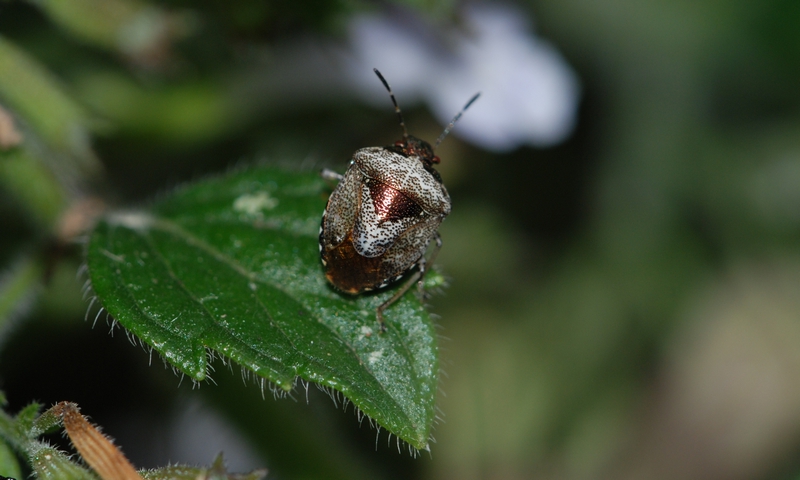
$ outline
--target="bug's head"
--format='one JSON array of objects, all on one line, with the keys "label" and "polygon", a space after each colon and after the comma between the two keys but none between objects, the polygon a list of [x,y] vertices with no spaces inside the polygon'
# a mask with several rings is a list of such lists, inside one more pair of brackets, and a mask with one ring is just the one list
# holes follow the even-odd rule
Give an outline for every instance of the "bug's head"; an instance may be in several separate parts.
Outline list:
[{"label": "bug's head", "polygon": [[416,156],[420,158],[426,166],[430,166],[433,164],[438,164],[440,161],[439,157],[434,154],[433,147],[427,142],[416,137],[410,135],[403,140],[397,141],[394,145],[401,154],[408,157],[412,156]]}]

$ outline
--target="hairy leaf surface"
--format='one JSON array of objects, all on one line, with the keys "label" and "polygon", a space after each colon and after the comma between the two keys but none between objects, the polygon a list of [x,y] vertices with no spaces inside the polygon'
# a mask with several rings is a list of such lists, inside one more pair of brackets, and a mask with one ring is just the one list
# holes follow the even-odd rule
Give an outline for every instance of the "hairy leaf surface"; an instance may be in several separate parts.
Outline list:
[{"label": "hairy leaf surface", "polygon": [[438,369],[436,337],[432,321],[414,294],[409,293],[385,312],[389,331],[379,334],[375,310],[400,284],[376,294],[353,297],[336,292],[326,283],[318,253],[318,230],[329,187],[314,173],[291,173],[274,169],[260,169],[241,172],[189,185],[161,198],[146,209],[111,213],[97,225],[88,245],[87,259],[92,286],[101,303],[120,324],[159,352],[168,362],[195,380],[204,380],[209,373],[207,350],[234,362],[288,391],[295,387],[297,377],[335,389],[350,399],[358,408],[393,433],[418,448],[426,448],[433,416]]}]

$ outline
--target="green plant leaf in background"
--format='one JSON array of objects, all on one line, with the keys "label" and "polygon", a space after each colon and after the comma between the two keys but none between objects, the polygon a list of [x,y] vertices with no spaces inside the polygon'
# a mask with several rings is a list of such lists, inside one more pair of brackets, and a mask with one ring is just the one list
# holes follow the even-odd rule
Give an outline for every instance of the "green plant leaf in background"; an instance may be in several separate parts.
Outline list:
[{"label": "green plant leaf in background", "polygon": [[52,152],[60,164],[61,172],[73,169],[86,175],[95,175],[100,169],[100,165],[91,147],[89,140],[92,123],[84,108],[73,99],[55,76],[43,65],[18,46],[0,36],[0,96],[4,104],[25,120]]},{"label": "green plant leaf in background", "polygon": [[386,312],[388,331],[379,335],[375,308],[393,294],[392,290],[354,297],[338,293],[326,283],[318,255],[319,222],[325,205],[326,185],[315,173],[289,173],[274,169],[255,169],[190,185],[162,198],[147,210],[112,213],[99,223],[89,241],[87,259],[90,278],[97,297],[116,321],[156,350],[172,365],[198,382],[208,377],[207,350],[237,363],[288,392],[294,388],[297,377],[340,391],[362,412],[417,449],[427,448],[433,418],[438,372],[436,336],[432,322],[415,295],[407,294]]},{"label": "green plant leaf in background", "polygon": [[[123,478],[124,470],[120,465],[132,468],[123,454],[108,438],[103,439],[101,433],[80,414],[77,405],[62,402],[40,414],[41,404],[31,403],[14,416],[0,408],[0,478],[23,478],[14,450],[22,456],[32,471],[31,477],[43,480],[91,480]],[[258,480],[264,478],[266,470],[260,469],[244,474],[228,474],[221,452],[209,468],[197,467],[177,464],[162,468],[141,471],[137,477],[149,480],[170,480],[206,478],[240,480]],[[63,429],[78,451],[78,457],[66,453],[38,438],[43,434]],[[73,415],[71,422],[67,423],[64,413],[64,405],[73,407],[80,421]],[[0,407],[6,406],[4,394],[0,391]]]},{"label": "green plant leaf in background", "polygon": [[[32,402],[15,416],[11,416],[0,408],[0,444],[6,444],[18,453],[22,454],[33,471],[34,478],[49,480],[97,480],[97,476],[84,467],[73,461],[63,452],[37,439],[43,433],[56,426],[57,420],[53,415],[39,416],[40,405]],[[3,470],[0,474],[17,478],[23,478],[18,474],[19,468],[14,458],[12,464],[7,463],[9,458],[5,458],[0,466]],[[5,407],[6,403],[4,394],[0,391],[0,407]]]}]

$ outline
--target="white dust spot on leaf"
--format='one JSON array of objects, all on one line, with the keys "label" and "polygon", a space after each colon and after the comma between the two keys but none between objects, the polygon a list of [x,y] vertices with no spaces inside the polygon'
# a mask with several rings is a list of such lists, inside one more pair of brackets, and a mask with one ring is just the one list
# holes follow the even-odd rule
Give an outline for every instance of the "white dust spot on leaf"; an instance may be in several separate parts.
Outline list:
[{"label": "white dust spot on leaf", "polygon": [[154,222],[155,219],[149,214],[142,212],[117,212],[108,216],[107,222],[113,225],[123,226],[135,230],[145,230],[150,228]]},{"label": "white dust spot on leaf", "polygon": [[367,337],[371,337],[373,333],[373,331],[371,327],[364,325],[365,326],[361,326],[359,333],[360,333],[359,338],[359,340],[364,338]]},{"label": "white dust spot on leaf", "polygon": [[238,212],[253,216],[261,214],[263,210],[272,210],[278,205],[279,201],[271,196],[268,192],[263,191],[251,194],[244,194],[236,198],[233,205],[233,209]]},{"label": "white dust spot on leaf", "polygon": [[368,354],[367,359],[368,363],[371,365],[375,363],[380,360],[383,354],[383,350],[382,349],[380,350],[374,351]]}]

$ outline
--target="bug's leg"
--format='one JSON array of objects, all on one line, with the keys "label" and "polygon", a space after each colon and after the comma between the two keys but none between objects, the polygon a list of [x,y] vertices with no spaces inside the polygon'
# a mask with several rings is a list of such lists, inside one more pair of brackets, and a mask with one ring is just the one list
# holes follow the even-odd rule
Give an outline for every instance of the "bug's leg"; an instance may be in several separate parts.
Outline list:
[{"label": "bug's leg", "polygon": [[427,261],[423,255],[418,264],[418,268],[421,273],[418,284],[418,293],[424,298],[425,294],[424,289],[424,277],[428,270],[427,266],[428,264],[432,265],[442,247],[442,242],[441,237],[437,231],[434,235],[433,239],[435,242],[432,252]]},{"label": "bug's leg", "polygon": [[380,325],[380,331],[381,333],[386,331],[386,326],[383,317],[383,311],[385,310],[399,299],[404,293],[410,289],[417,280],[422,276],[418,269],[403,285],[393,296],[383,303],[376,309],[377,319]]},{"label": "bug's leg", "polygon": [[424,295],[423,286],[424,275],[427,271],[426,265],[429,261],[432,264],[442,246],[442,241],[440,236],[437,231],[434,236],[435,244],[434,249],[430,257],[426,260],[424,254],[420,259],[418,263],[418,268],[414,273],[393,296],[386,301],[377,308],[377,318],[380,325],[380,332],[386,332],[386,326],[383,317],[383,312],[400,298],[407,291],[417,282],[420,293]]},{"label": "bug's leg", "polygon": [[320,176],[325,180],[333,182],[338,182],[342,180],[343,177],[344,176],[328,168],[321,169]]}]

